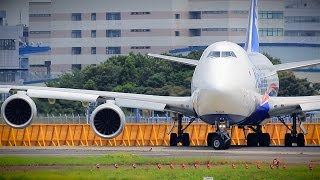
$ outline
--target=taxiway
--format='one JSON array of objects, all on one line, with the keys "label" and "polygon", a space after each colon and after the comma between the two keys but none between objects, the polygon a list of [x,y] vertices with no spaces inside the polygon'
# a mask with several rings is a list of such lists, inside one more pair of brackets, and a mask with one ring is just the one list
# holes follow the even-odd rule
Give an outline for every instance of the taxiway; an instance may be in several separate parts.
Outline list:
[{"label": "taxiway", "polygon": [[233,146],[228,150],[217,151],[209,147],[172,147],[155,146],[151,147],[0,147],[0,156],[75,156],[102,155],[120,153],[128,153],[137,155],[159,157],[202,157],[232,160],[256,161],[271,162],[275,157],[287,163],[307,164],[309,163],[320,164],[320,147],[317,146],[313,147],[255,147]]}]

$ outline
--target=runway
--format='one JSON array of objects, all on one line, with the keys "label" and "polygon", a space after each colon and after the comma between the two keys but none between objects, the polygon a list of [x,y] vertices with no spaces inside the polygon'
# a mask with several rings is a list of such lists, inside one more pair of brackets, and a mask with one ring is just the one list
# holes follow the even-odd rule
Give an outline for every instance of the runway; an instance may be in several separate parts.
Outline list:
[{"label": "runway", "polygon": [[316,164],[320,164],[320,147],[256,147],[234,146],[227,150],[218,151],[213,149],[210,147],[165,147],[161,146],[145,147],[82,147],[76,146],[78,147],[0,147],[0,156],[82,156],[103,155],[119,153],[126,153],[145,156],[156,157],[202,157],[231,160],[236,160],[270,162],[275,158],[276,158],[287,163],[296,164],[307,164],[311,163]]}]

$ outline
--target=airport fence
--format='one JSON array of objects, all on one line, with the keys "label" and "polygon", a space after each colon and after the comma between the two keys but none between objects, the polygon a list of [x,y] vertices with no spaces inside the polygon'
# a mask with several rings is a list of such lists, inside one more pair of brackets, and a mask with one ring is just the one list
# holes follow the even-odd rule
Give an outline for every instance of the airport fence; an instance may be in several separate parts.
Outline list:
[{"label": "airport fence", "polygon": [[[3,146],[169,146],[170,140],[170,136],[168,133],[171,128],[171,124],[167,123],[127,123],[122,132],[116,138],[110,139],[104,139],[97,136],[88,124],[38,124],[34,123],[25,129],[14,129],[4,124],[0,124],[0,147]],[[190,135],[190,146],[207,146],[207,136],[209,132],[214,132],[215,128],[212,126],[205,123],[193,123],[184,131]],[[280,123],[270,123],[262,126],[262,132],[266,132],[270,134],[271,141],[271,145],[279,146],[284,144],[284,140],[285,134],[290,132],[287,128]],[[320,146],[320,123],[305,123],[304,126],[308,133],[305,136],[305,144],[308,146]],[[230,134],[232,142],[230,143],[233,145],[246,145],[246,141],[245,134],[252,132],[252,129],[247,129],[244,134],[243,129],[236,126],[234,126],[228,130]],[[172,132],[177,132],[177,128],[175,127]],[[299,128],[298,133],[302,132]],[[184,127],[187,124],[183,124]]]},{"label": "airport fence", "polygon": [[[90,117],[86,114],[60,114],[56,115],[52,114],[48,114],[44,115],[40,115],[35,119],[34,119],[33,123],[48,124],[89,124]],[[173,119],[169,117],[171,116],[161,116],[157,115],[153,116],[136,116],[132,114],[126,116],[126,122],[129,123],[172,123]],[[315,112],[311,113],[308,113],[306,119],[305,123],[320,123],[320,112]],[[281,123],[281,122],[278,117],[274,117],[270,119],[270,123]],[[288,123],[292,122],[292,118],[288,116],[287,117],[283,117],[284,121]],[[182,121],[183,123],[187,123],[192,119],[188,117],[184,117]],[[194,123],[203,123],[203,121],[199,119],[195,119]],[[5,123],[2,117],[0,117],[0,124],[1,124]]]}]

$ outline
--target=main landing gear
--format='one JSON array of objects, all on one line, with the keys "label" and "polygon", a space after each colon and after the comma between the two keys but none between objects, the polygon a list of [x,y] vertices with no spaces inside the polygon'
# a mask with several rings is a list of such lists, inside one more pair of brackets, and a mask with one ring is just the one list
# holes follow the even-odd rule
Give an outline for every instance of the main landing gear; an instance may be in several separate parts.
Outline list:
[{"label": "main landing gear", "polygon": [[207,142],[208,146],[212,146],[214,149],[218,150],[225,149],[229,149],[229,148],[231,144],[231,139],[227,131],[227,128],[229,128],[229,123],[226,119],[222,118],[219,119],[221,120],[216,121],[215,125],[216,127],[216,132],[212,133],[208,133],[207,140]]},{"label": "main landing gear", "polygon": [[[251,126],[248,127],[254,131],[254,133],[249,133],[247,136],[247,146],[252,147],[258,146],[258,145],[262,147],[266,147],[270,146],[270,137],[269,133],[262,133],[261,127],[263,126],[259,125],[255,128],[254,128]],[[244,128],[244,132],[245,134],[245,130]]]},{"label": "main landing gear", "polygon": [[285,136],[285,146],[287,147],[291,147],[292,145],[292,143],[296,143],[298,147],[304,147],[305,145],[305,143],[304,134],[306,134],[306,132],[304,128],[301,123],[301,121],[299,121],[299,124],[301,129],[304,133],[297,133],[297,118],[298,118],[297,114],[292,114],[293,124],[292,123],[292,128],[289,128],[286,124],[283,118],[281,117],[279,117],[279,120],[292,132],[290,133],[286,133]]},{"label": "main landing gear", "polygon": [[183,146],[189,146],[190,144],[190,138],[189,133],[184,133],[184,131],[195,119],[196,118],[192,118],[189,123],[184,129],[182,126],[182,120],[183,116],[182,114],[178,114],[177,116],[178,128],[178,133],[171,133],[172,130],[174,126],[174,123],[173,125],[169,133],[170,133],[170,146],[177,146],[178,143],[182,143]]}]

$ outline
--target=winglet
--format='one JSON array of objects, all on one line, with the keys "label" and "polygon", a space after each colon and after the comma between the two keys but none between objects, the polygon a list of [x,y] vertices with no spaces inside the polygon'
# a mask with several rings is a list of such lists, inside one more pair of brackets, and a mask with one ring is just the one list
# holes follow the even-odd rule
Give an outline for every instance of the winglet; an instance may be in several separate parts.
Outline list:
[{"label": "winglet", "polygon": [[249,17],[249,23],[247,31],[245,47],[245,49],[248,53],[253,52],[259,52],[259,43],[258,24],[258,14],[257,1],[259,0],[251,0],[251,3]]}]

